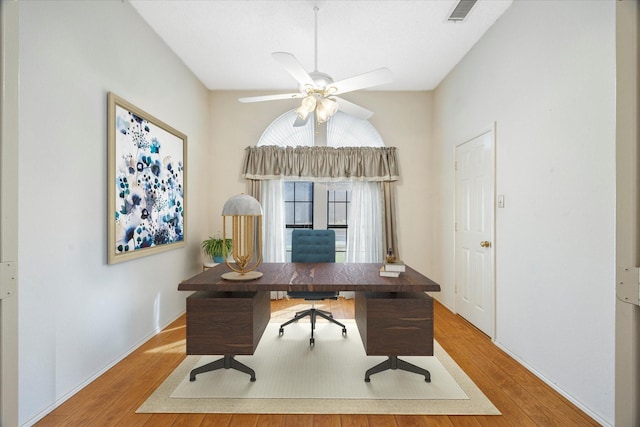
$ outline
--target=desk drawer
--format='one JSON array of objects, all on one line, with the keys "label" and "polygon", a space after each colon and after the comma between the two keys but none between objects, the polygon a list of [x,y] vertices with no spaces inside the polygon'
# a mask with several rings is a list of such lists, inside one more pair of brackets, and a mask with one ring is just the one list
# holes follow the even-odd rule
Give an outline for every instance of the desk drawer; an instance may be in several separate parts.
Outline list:
[{"label": "desk drawer", "polygon": [[433,356],[433,299],[423,292],[413,293],[376,293],[356,292],[355,313],[356,321],[367,355],[403,356]]},{"label": "desk drawer", "polygon": [[197,292],[187,298],[186,351],[188,355],[196,355],[253,354],[270,318],[270,303],[269,292]]}]

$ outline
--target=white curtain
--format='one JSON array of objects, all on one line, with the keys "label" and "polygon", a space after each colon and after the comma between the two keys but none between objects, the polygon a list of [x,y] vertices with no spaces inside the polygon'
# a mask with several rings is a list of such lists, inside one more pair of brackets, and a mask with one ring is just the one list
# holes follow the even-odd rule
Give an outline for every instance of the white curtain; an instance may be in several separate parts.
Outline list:
[{"label": "white curtain", "polygon": [[[349,205],[346,262],[359,263],[382,263],[384,253],[383,242],[382,211],[382,200],[378,183],[374,182],[353,181],[351,188],[351,201]],[[340,292],[346,298],[353,297],[353,292]]]},{"label": "white curtain", "polygon": [[[284,192],[284,182],[281,180],[266,180],[262,181],[261,196],[263,211],[263,226],[264,230],[263,241],[263,262],[286,262],[285,247],[285,219]],[[281,299],[287,292],[271,291],[271,299]]]},{"label": "white curtain", "polygon": [[382,262],[384,251],[382,245],[383,240],[382,231],[381,197],[378,183],[371,182],[353,181],[351,188],[351,195],[350,210],[348,216],[348,225],[347,250],[346,258],[347,262],[360,263],[375,263]]}]

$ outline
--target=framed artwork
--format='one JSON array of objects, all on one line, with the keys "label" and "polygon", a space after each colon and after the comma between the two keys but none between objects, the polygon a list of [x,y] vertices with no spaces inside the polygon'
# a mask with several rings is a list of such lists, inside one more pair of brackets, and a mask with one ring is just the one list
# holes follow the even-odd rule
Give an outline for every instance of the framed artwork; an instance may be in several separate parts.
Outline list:
[{"label": "framed artwork", "polygon": [[108,93],[108,263],[112,264],[185,246],[186,210],[186,167],[187,137],[170,126],[112,93]]}]

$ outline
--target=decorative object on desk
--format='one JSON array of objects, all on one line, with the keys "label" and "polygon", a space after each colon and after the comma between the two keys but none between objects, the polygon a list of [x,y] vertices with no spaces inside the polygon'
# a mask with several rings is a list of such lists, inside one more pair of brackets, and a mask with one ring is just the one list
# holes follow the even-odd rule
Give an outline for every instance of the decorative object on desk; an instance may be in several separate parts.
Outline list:
[{"label": "decorative object on desk", "polygon": [[[278,336],[278,323],[270,323],[253,356],[237,356],[238,360],[251,364],[256,370],[257,381],[249,383],[244,373],[229,369],[223,369],[199,375],[197,382],[189,382],[189,373],[195,367],[213,359],[217,356],[188,356],[153,393],[136,412],[141,413],[277,413],[292,414],[299,413],[459,415],[500,415],[498,410],[436,341],[433,356],[405,357],[410,361],[426,368],[432,373],[432,383],[425,383],[421,376],[399,370],[378,373],[369,384],[363,381],[364,371],[374,363],[384,360],[384,356],[366,356],[358,333],[352,334],[345,340],[340,329],[320,320],[317,327],[323,338],[323,344],[309,351],[303,340],[308,336],[308,321],[291,324],[285,336]],[[352,319],[343,320],[353,331],[357,327]],[[340,357],[340,363],[336,363],[336,357]]]},{"label": "decorative object on desk", "polygon": [[[231,197],[224,205],[222,211],[223,221],[223,238],[226,242],[226,218],[231,216],[232,228],[232,249],[231,254],[235,262],[235,266],[228,262],[229,254],[225,249],[223,255],[226,265],[233,271],[222,275],[223,279],[238,281],[254,280],[260,278],[263,274],[255,270],[262,261],[262,207],[256,199],[246,194],[242,194]],[[254,240],[257,232],[257,247],[254,249]]]},{"label": "decorative object on desk", "polygon": [[380,268],[380,276],[383,277],[399,277],[400,273],[401,272],[395,271],[389,271],[385,269],[385,265]]},{"label": "decorative object on desk", "polygon": [[402,273],[406,271],[405,265],[402,261],[398,260],[393,261],[395,262],[386,262],[384,266],[385,271],[390,272],[397,272]]},{"label": "decorative object on desk", "polygon": [[108,263],[111,264],[185,246],[186,169],[187,136],[112,93],[108,93],[108,251]]},{"label": "decorative object on desk", "polygon": [[232,252],[232,238],[224,239],[218,235],[220,234],[218,231],[217,237],[210,237],[202,242],[202,247],[203,251],[212,261],[216,263],[220,263],[224,262],[224,254],[227,253],[228,254]]},{"label": "decorative object on desk", "polygon": [[396,261],[396,257],[395,256],[392,248],[390,246],[385,257],[385,262],[387,263],[391,263]]}]

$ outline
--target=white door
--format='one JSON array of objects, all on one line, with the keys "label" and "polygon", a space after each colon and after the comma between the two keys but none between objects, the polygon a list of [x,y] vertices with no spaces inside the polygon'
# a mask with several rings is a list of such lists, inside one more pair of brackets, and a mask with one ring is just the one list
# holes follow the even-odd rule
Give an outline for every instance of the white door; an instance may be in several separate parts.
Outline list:
[{"label": "white door", "polygon": [[455,259],[455,308],[458,313],[486,334],[493,338],[494,324],[494,162],[494,132],[492,130],[456,147],[456,160]]}]

